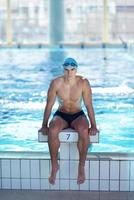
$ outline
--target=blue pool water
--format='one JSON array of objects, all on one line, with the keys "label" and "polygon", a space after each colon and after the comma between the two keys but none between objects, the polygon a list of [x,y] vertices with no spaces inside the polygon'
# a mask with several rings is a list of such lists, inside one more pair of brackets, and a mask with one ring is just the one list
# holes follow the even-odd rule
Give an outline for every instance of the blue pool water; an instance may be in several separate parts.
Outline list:
[{"label": "blue pool water", "polygon": [[[41,125],[48,86],[51,80],[57,76],[61,75],[63,71],[61,65],[65,57],[70,56],[76,58],[79,64],[78,74],[82,75],[89,79],[92,87],[93,95],[93,101],[97,123],[100,128],[100,143],[92,146],[92,152],[134,152],[134,80],[134,50],[124,49],[78,49],[73,48],[63,49],[36,49],[1,49],[0,52],[0,151],[48,151],[47,145],[38,143],[37,140],[37,132]],[[57,102],[56,102],[53,109],[53,113],[57,107]]]}]

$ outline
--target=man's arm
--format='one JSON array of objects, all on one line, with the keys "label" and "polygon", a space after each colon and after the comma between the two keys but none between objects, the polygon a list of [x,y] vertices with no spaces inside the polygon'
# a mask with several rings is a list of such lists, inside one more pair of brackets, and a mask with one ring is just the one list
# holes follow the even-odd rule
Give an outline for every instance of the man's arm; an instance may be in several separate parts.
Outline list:
[{"label": "man's arm", "polygon": [[91,127],[89,131],[90,134],[93,135],[94,135],[98,132],[96,124],[94,111],[92,103],[92,91],[88,80],[86,79],[82,80],[84,81],[83,86],[83,97],[84,103],[86,107],[88,114],[88,116],[90,120]]},{"label": "man's arm", "polygon": [[48,132],[48,122],[51,112],[53,106],[55,102],[56,96],[56,86],[55,81],[52,81],[48,90],[47,96],[47,100],[44,112],[44,114],[43,118],[42,127],[39,131],[43,132],[45,134],[49,133]]}]

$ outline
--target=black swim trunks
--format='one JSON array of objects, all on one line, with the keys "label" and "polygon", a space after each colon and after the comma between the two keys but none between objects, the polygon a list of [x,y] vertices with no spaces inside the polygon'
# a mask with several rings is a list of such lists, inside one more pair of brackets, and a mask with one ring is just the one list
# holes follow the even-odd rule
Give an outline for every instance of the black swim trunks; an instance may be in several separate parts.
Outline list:
[{"label": "black swim trunks", "polygon": [[63,119],[68,123],[69,127],[71,127],[71,123],[77,118],[80,116],[82,116],[86,117],[85,112],[84,114],[83,110],[80,111],[76,113],[72,114],[65,113],[58,110],[54,113],[54,116],[58,116],[62,118]]}]

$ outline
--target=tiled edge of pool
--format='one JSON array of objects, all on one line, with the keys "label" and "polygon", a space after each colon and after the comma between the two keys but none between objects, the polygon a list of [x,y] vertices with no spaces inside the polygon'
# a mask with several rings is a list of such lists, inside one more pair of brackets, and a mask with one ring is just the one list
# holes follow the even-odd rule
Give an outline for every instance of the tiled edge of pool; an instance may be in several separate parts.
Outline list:
[{"label": "tiled edge of pool", "polygon": [[86,180],[84,184],[78,185],[77,182],[77,174],[78,160],[74,158],[66,159],[66,155],[59,159],[60,169],[57,175],[56,185],[49,185],[48,179],[50,172],[50,159],[49,155],[44,153],[12,152],[0,152],[0,189],[20,189],[43,190],[76,190],[99,191],[134,191],[134,153],[91,153],[87,156],[86,165]]}]

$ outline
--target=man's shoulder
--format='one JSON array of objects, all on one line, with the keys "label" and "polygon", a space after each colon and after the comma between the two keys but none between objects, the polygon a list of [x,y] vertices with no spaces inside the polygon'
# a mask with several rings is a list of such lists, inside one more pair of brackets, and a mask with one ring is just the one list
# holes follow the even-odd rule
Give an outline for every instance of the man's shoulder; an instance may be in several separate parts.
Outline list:
[{"label": "man's shoulder", "polygon": [[63,76],[58,76],[60,77],[57,77],[51,81],[55,83],[55,82],[58,83],[56,82],[61,82],[63,80]]},{"label": "man's shoulder", "polygon": [[90,89],[90,84],[89,80],[85,77],[81,76],[78,76],[79,82],[84,92],[85,91],[86,91]]},{"label": "man's shoulder", "polygon": [[56,86],[62,82],[63,80],[63,76],[58,76],[60,77],[57,77],[51,81],[51,85]]},{"label": "man's shoulder", "polygon": [[89,83],[89,80],[85,77],[78,75],[77,77],[79,78],[77,79],[83,83]]}]

